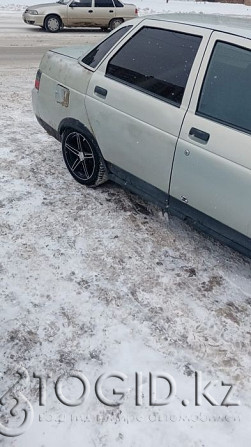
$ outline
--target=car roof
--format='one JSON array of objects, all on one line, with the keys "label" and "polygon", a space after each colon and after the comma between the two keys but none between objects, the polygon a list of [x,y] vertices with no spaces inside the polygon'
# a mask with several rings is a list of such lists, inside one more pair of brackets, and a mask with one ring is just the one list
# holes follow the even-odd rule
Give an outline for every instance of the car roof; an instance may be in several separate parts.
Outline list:
[{"label": "car roof", "polygon": [[213,30],[227,33],[232,34],[246,38],[251,39],[251,15],[248,17],[211,14],[181,13],[171,13],[167,14],[159,14],[142,17],[145,19],[157,20],[170,22],[183,23],[189,25],[206,28]]}]

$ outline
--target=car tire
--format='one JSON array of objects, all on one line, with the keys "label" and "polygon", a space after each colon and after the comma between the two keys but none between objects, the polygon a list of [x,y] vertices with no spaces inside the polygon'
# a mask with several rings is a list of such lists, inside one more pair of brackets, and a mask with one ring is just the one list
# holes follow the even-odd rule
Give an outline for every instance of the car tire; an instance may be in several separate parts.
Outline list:
[{"label": "car tire", "polygon": [[61,18],[56,15],[50,15],[48,16],[47,16],[44,22],[44,27],[48,32],[55,33],[59,31],[61,29],[62,25]]},{"label": "car tire", "polygon": [[110,31],[111,30],[113,30],[123,23],[124,21],[123,19],[115,18],[116,19],[112,19],[109,24]]},{"label": "car tire", "polygon": [[64,160],[69,171],[75,180],[80,183],[87,186],[97,186],[103,183],[107,180],[107,172],[104,161],[96,142],[93,138],[88,137],[82,133],[73,129],[68,129],[64,131],[62,141],[62,148]]}]

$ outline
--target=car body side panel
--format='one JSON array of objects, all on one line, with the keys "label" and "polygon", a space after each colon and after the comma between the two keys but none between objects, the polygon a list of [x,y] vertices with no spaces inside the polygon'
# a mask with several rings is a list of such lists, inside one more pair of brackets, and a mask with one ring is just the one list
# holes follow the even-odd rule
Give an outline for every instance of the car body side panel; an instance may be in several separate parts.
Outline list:
[{"label": "car body side panel", "polygon": [[[106,68],[110,59],[120,46],[126,45],[125,40],[121,42],[93,75],[89,83],[86,101],[86,106],[93,131],[105,159],[131,174],[163,191],[168,192],[173,159],[177,140],[189,102],[194,83],[194,78],[197,71],[211,32],[210,30],[196,30],[192,27],[169,23],[161,26],[169,31],[175,30],[197,35],[203,37],[193,64],[180,107],[124,84],[115,79],[106,76]],[[102,97],[94,91],[97,86],[107,90],[106,98]],[[156,25],[145,19],[140,26]],[[131,33],[128,40],[133,37]],[[138,26],[134,31],[139,31]]]},{"label": "car body side panel", "polygon": [[46,75],[69,88],[80,92],[85,93],[91,77],[92,73],[77,62],[76,58],[82,51],[83,57],[86,52],[86,48],[90,48],[89,44],[87,47],[83,46],[83,50],[81,51],[80,47],[75,47],[70,51],[66,49],[66,54],[60,54],[57,49],[47,52],[44,56],[41,62],[40,67],[41,72]]},{"label": "car body side panel", "polygon": [[[169,179],[177,137],[185,111],[130,88],[111,79],[102,79],[101,86],[109,91],[107,101],[97,101],[95,97],[91,97],[90,93],[94,90],[96,83],[99,85],[98,77],[95,77],[95,82],[90,85],[89,94],[86,99],[86,105],[90,121],[96,138],[105,159],[112,162],[122,169],[166,192],[168,191]],[[171,131],[167,132],[159,127],[161,121],[160,116],[165,116],[166,122]],[[132,111],[132,101],[137,104]]]},{"label": "car body side panel", "polygon": [[115,10],[117,9],[114,7],[95,7],[91,9],[93,9],[92,18],[94,24],[98,26],[103,26],[108,27],[109,24],[111,19],[115,18],[116,14]]},{"label": "car body side panel", "polygon": [[[251,237],[251,140],[250,134],[205,117],[196,114],[196,109],[201,87],[207,67],[215,42],[223,40],[246,48],[251,47],[251,43],[244,39],[218,33],[213,33],[207,52],[198,77],[190,107],[185,118],[178,143],[174,163],[170,191],[170,195],[180,201],[184,200],[193,208],[230,227],[246,236]],[[207,133],[210,136],[208,142],[193,139],[189,134],[192,127]]]},{"label": "car body side panel", "polygon": [[[170,194],[177,199],[181,200],[185,198],[190,206],[228,226],[245,235],[251,238],[251,195],[247,193],[251,190],[251,174],[250,170],[244,167],[205,149],[188,142],[181,137],[179,141],[174,163]],[[188,157],[185,154],[188,149],[190,153]]]},{"label": "car body side panel", "polygon": [[123,18],[124,21],[129,20],[130,20],[135,17],[137,17],[137,15],[135,11],[137,9],[135,4],[123,4],[125,5],[121,8],[119,7],[115,8],[115,17],[119,18]]},{"label": "car body side panel", "polygon": [[94,24],[94,20],[93,13],[89,11],[93,11],[93,7],[71,7],[71,5],[67,5],[67,18],[65,21],[65,25],[68,26],[91,26]]},{"label": "car body side panel", "polygon": [[[59,125],[62,120],[68,117],[74,118],[85,124],[86,128],[90,128],[89,122],[85,107],[85,94],[90,79],[91,73],[79,64],[75,59],[52,52],[47,52],[42,61],[40,67],[42,73],[39,91],[34,90],[33,95],[33,105],[36,115],[54,129],[58,130]],[[68,104],[59,101],[63,89],[69,90]]]}]

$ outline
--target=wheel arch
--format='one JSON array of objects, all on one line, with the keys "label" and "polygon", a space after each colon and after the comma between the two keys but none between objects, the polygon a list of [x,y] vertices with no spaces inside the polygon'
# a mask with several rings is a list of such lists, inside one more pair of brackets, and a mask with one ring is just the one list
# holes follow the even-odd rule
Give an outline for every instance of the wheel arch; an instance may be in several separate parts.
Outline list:
[{"label": "wheel arch", "polygon": [[47,18],[50,16],[54,16],[58,18],[60,20],[61,26],[64,24],[62,19],[60,15],[57,13],[50,12],[49,14],[48,12],[44,18],[43,25],[45,28],[45,23]]},{"label": "wheel arch", "polygon": [[92,142],[99,153],[99,154],[105,164],[105,161],[101,150],[95,137],[87,127],[82,123],[80,121],[73,118],[64,118],[59,125],[58,129],[58,133],[60,137],[61,142],[62,141],[62,137],[65,130],[67,129],[71,129],[81,133]]},{"label": "wheel arch", "polygon": [[[111,19],[108,26],[108,29],[111,29],[111,25],[112,23],[117,21],[121,21],[121,24],[125,22],[124,18],[122,17],[115,17]],[[114,29],[116,29],[115,27]]]}]

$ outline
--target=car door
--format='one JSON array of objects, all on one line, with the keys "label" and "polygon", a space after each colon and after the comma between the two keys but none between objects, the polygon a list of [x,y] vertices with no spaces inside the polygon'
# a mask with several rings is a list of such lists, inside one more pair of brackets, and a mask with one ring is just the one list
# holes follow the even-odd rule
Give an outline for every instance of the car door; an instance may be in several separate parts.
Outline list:
[{"label": "car door", "polygon": [[93,12],[94,10],[92,6],[93,0],[74,0],[68,5],[67,10],[68,10],[67,14],[68,26],[91,26],[93,21]]},{"label": "car door", "polygon": [[99,26],[104,27],[108,27],[109,24],[112,19],[115,18],[116,14],[116,8],[115,8],[113,0],[94,0],[94,4],[93,19],[96,25]]},{"label": "car door", "polygon": [[112,166],[118,168],[166,193],[168,192],[170,175],[176,143],[184,116],[187,109],[199,65],[211,32],[207,30],[185,25],[146,20],[132,31],[126,41],[122,41],[94,73],[88,87],[86,102],[90,122],[104,157]]},{"label": "car door", "polygon": [[240,37],[214,32],[206,52],[200,71],[189,109],[184,121],[177,147],[174,163],[170,192],[172,198],[170,203],[175,208],[180,208],[182,202],[190,206],[183,211],[189,214],[196,210],[203,214],[198,217],[201,222],[206,221],[206,225],[213,226],[217,232],[218,224],[207,219],[205,215],[251,238],[251,90],[250,86],[251,74],[251,41]]}]

